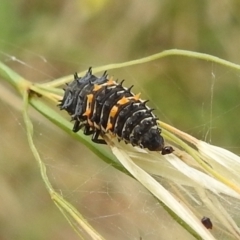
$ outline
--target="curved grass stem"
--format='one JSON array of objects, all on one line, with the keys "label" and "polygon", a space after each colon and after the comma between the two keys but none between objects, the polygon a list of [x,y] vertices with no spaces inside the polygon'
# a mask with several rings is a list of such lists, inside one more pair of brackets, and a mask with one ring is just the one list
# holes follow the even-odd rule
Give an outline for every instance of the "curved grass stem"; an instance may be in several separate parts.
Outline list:
[{"label": "curved grass stem", "polygon": [[[225,60],[218,57],[203,53],[201,53],[185,50],[173,49],[169,49],[171,50],[166,50],[156,54],[151,55],[147,57],[126,62],[120,63],[110,64],[94,68],[93,67],[93,72],[97,73],[103,71],[112,69],[116,69],[141,64],[149,62],[163,58],[173,56],[177,56],[188,57],[202,60],[216,63],[233,69],[240,70],[240,65]],[[43,85],[47,87],[56,87],[62,85],[63,85],[68,82],[72,81],[73,77],[71,76],[66,76],[61,78],[60,78],[50,82],[42,84]],[[82,75],[87,71],[84,71],[79,73],[80,77]]]}]

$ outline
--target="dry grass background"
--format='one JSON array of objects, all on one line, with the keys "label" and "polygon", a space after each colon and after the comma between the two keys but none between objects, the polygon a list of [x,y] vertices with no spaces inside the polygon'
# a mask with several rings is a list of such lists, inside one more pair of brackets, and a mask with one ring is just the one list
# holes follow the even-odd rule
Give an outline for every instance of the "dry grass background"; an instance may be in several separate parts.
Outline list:
[{"label": "dry grass background", "polygon": [[[120,1],[38,1],[30,2],[25,0],[13,1],[2,0],[0,4],[0,59],[22,75],[33,82],[43,82],[86,69],[90,66],[96,66],[135,59],[168,49],[176,48],[202,52],[218,56],[239,64],[240,16],[240,7],[237,1],[220,0],[216,2],[188,1],[144,1],[140,0]],[[34,120],[35,132],[34,137],[39,150],[48,167],[49,175],[55,187],[81,211],[100,233],[108,239],[140,239],[166,239],[165,229],[174,228],[177,232],[178,224],[168,225],[168,217],[159,206],[152,207],[155,203],[151,196],[146,199],[147,192],[133,180],[102,162],[85,147],[73,140],[34,111],[30,113]],[[147,64],[112,71],[109,73],[119,79],[126,78],[126,85],[135,84],[135,92],[141,91],[143,96],[151,100],[151,105],[156,108],[156,112],[161,119],[201,139],[206,139],[216,145],[223,146],[239,154],[240,135],[239,114],[239,73],[210,63],[179,57],[172,57]],[[39,171],[28,146],[21,114],[16,108],[21,108],[21,100],[16,97],[12,88],[1,81],[0,124],[0,199],[0,239],[79,239],[50,199],[40,178]],[[6,53],[19,59],[26,64],[10,60]],[[104,217],[115,213],[113,217]],[[151,232],[152,227],[156,232]],[[214,92],[212,96],[212,84]],[[145,202],[140,201],[144,197]]]}]

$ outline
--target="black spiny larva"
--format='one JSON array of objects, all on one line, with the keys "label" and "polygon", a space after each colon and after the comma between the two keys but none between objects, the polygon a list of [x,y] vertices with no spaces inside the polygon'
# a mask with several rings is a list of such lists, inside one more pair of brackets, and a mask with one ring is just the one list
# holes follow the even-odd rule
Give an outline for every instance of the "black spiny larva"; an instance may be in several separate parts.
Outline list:
[{"label": "black spiny larva", "polygon": [[108,78],[107,71],[101,77],[97,77],[92,74],[91,67],[84,77],[78,77],[77,73],[74,74],[74,80],[66,87],[64,96],[59,105],[61,110],[66,110],[72,118],[74,122],[73,131],[76,132],[83,128],[84,128],[84,135],[92,135],[92,140],[96,143],[105,144],[106,142],[100,137],[109,132],[116,136],[119,140],[123,140],[127,143],[130,143],[134,146],[138,146],[142,148],[146,148],[151,151],[160,151],[164,155],[173,152],[173,148],[169,146],[164,147],[164,140],[160,133],[161,133],[161,129],[157,126],[157,117],[152,113],[152,109],[146,105],[147,101],[140,100],[140,94],[135,95],[131,91],[132,87],[126,88],[122,86],[123,81],[120,83],[114,82],[112,78]]}]

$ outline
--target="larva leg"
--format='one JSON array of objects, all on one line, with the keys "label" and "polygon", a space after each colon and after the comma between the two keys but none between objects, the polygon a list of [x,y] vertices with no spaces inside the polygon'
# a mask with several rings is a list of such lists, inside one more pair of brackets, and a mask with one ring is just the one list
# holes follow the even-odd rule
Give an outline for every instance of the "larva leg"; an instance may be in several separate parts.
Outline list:
[{"label": "larva leg", "polygon": [[72,131],[75,132],[77,132],[81,129],[82,125],[81,126],[80,121],[76,120],[73,127]]},{"label": "larva leg", "polygon": [[99,139],[99,138],[101,131],[99,130],[95,130],[92,136],[92,141],[99,144],[106,144],[105,140],[103,139]]},{"label": "larva leg", "polygon": [[94,130],[91,129],[90,126],[87,125],[86,127],[85,125],[84,132],[85,135],[90,135],[94,134]]}]

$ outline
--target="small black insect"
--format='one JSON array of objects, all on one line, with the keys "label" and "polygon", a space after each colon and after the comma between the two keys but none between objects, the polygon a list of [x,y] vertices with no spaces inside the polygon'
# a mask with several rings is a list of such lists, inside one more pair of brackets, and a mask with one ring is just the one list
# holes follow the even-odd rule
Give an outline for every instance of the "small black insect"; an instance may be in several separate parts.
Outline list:
[{"label": "small black insect", "polygon": [[204,216],[201,220],[202,224],[208,229],[212,229],[213,227],[213,225],[210,219],[210,218]]},{"label": "small black insect", "polygon": [[134,146],[138,146],[142,148],[146,148],[151,151],[160,151],[163,155],[172,153],[174,149],[170,146],[164,146],[164,140],[160,133],[161,131],[157,124],[158,119],[152,112],[153,110],[146,105],[147,101],[140,100],[140,94],[135,95],[131,92],[132,86],[129,88],[122,87],[123,81],[118,83],[109,78],[106,71],[101,77],[97,77],[92,74],[91,67],[84,77],[78,77],[77,73],[74,74],[74,80],[66,87],[64,96],[59,105],[61,110],[66,110],[72,118],[74,122],[73,131],[76,132],[83,128],[84,128],[84,135],[92,135],[92,139],[95,143],[106,144],[106,142],[100,137],[107,133],[110,133],[126,143],[130,143]]}]

